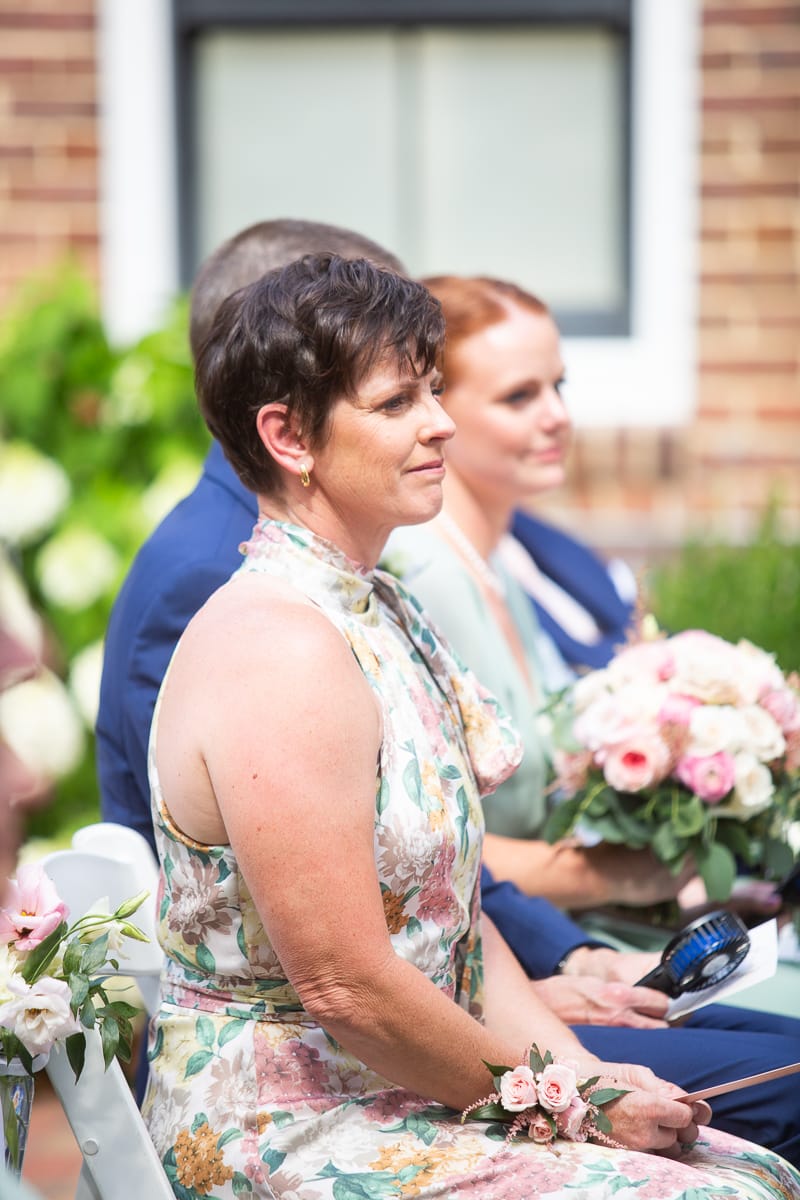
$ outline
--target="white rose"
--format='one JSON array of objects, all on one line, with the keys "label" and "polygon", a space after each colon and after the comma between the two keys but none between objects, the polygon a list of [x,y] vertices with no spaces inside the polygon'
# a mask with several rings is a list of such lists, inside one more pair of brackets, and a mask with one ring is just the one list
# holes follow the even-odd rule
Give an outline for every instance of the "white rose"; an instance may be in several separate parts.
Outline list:
[{"label": "white rose", "polygon": [[80,1024],[70,1009],[71,991],[66,982],[45,976],[29,987],[20,977],[9,985],[15,998],[0,1006],[0,1025],[11,1030],[31,1055],[47,1054],[56,1041],[80,1031]]},{"label": "white rose", "polygon": [[734,756],[735,774],[735,784],[729,799],[717,806],[716,812],[722,815],[728,815],[747,820],[767,808],[771,803],[774,789],[771,775],[767,767],[751,754],[743,752]]},{"label": "white rose", "polygon": [[689,719],[689,740],[686,751],[689,756],[703,757],[710,756],[722,751],[734,754],[745,748],[746,728],[739,710],[727,705],[709,705],[696,706],[691,712]]},{"label": "white rose", "polygon": [[31,543],[48,530],[63,509],[70,495],[70,481],[59,464],[23,442],[0,443],[0,539],[14,545]]},{"label": "white rose", "polygon": [[582,712],[601,697],[609,692],[608,675],[606,670],[589,671],[589,673],[577,679],[573,686],[571,694],[575,713]]},{"label": "white rose", "polygon": [[742,673],[741,659],[735,648],[720,638],[700,631],[691,631],[675,636],[671,641],[674,653],[675,673],[671,683],[674,691],[693,696],[711,705],[734,705],[742,701],[741,683]]},{"label": "white rose", "polygon": [[771,715],[759,705],[753,704],[742,708],[740,712],[745,731],[742,749],[751,753],[761,761],[766,763],[778,758],[785,752],[786,744],[782,731]]},{"label": "white rose", "polygon": [[36,568],[39,582],[49,601],[69,610],[79,610],[87,607],[109,590],[116,580],[120,565],[118,555],[110,543],[89,528],[73,527],[54,536],[37,555]]},{"label": "white rose", "polygon": [[736,648],[741,668],[741,688],[743,697],[747,703],[755,703],[765,689],[781,689],[785,682],[781,671],[776,662],[775,657],[743,638],[737,644]]},{"label": "white rose", "polygon": [[81,650],[71,661],[69,675],[69,687],[78,709],[88,727],[94,729],[98,712],[104,649],[102,640],[98,640]]},{"label": "white rose", "polygon": [[43,668],[37,676],[11,687],[0,695],[0,735],[28,768],[38,775],[53,779],[67,774],[79,764],[84,750],[84,736],[83,726],[67,690],[58,677]]}]

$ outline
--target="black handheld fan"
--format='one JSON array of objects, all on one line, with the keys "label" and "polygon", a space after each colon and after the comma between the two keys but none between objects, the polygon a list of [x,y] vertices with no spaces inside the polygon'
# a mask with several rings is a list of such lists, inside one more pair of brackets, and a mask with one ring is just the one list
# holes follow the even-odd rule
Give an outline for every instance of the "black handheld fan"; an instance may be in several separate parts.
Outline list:
[{"label": "black handheld fan", "polygon": [[746,956],[750,948],[749,934],[746,927],[738,916],[725,910],[718,910],[693,922],[672,938],[663,951],[660,964],[638,981],[637,986],[645,986],[662,991],[674,999],[685,992],[700,991],[719,983],[734,971]]}]

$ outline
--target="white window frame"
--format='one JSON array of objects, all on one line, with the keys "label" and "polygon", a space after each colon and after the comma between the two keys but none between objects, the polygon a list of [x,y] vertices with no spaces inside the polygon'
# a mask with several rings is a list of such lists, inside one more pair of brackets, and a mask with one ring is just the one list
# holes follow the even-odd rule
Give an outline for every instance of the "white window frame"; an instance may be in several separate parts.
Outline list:
[{"label": "white window frame", "polygon": [[[695,407],[698,204],[698,86],[699,0],[633,0],[631,151],[632,169],[631,334],[564,339],[570,403],[576,424],[582,428],[619,426],[672,427],[689,423]],[[101,189],[102,299],[105,318],[113,340],[127,343],[155,326],[179,286],[177,188],[177,143],[174,122],[174,80],[169,5],[163,0],[100,0]]]}]

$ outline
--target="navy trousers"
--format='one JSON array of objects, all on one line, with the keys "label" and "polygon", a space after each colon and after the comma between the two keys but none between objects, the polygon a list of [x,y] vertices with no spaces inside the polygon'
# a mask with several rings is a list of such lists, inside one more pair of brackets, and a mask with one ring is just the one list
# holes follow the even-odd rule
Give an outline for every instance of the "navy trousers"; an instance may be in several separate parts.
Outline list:
[{"label": "navy trousers", "polygon": [[[582,1044],[605,1061],[634,1062],[649,1066],[658,1076],[692,1091],[800,1061],[800,1020],[723,1005],[709,1005],[690,1015],[679,1031],[671,1029],[642,1030],[584,1025],[573,1027]],[[775,1150],[796,1167],[800,1167],[800,1076],[795,1075],[714,1098],[708,1102],[713,1108],[713,1126]]]}]

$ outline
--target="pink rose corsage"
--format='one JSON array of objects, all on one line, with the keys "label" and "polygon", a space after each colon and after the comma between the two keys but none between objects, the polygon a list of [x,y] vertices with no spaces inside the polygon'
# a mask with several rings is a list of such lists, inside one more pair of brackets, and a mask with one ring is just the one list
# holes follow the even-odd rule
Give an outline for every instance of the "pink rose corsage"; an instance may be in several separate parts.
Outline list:
[{"label": "pink rose corsage", "polygon": [[598,1087],[599,1075],[579,1082],[576,1065],[565,1060],[555,1060],[549,1050],[542,1055],[535,1043],[530,1049],[528,1062],[512,1068],[485,1063],[493,1078],[496,1091],[467,1107],[461,1115],[462,1124],[467,1118],[508,1124],[507,1140],[524,1131],[535,1142],[548,1144],[559,1138],[574,1141],[586,1141],[592,1138],[613,1145],[611,1138],[612,1124],[607,1114],[602,1111],[603,1106],[626,1094],[627,1090],[614,1087]]}]

